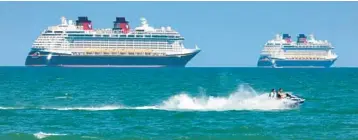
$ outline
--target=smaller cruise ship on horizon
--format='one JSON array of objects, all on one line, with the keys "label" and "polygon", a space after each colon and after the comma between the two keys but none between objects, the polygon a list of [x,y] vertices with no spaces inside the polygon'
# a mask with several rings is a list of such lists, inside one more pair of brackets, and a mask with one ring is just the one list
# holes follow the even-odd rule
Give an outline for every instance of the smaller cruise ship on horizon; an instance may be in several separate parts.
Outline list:
[{"label": "smaller cruise ship on horizon", "polygon": [[283,35],[278,34],[275,39],[270,40],[265,43],[264,47],[261,52],[257,65],[259,67],[281,68],[298,67],[326,68],[331,67],[337,59],[339,57],[333,51],[334,48],[331,43],[326,40],[316,40],[313,35],[309,35],[308,37],[304,34],[299,34],[297,37],[297,41],[292,41],[290,34],[281,34]]}]

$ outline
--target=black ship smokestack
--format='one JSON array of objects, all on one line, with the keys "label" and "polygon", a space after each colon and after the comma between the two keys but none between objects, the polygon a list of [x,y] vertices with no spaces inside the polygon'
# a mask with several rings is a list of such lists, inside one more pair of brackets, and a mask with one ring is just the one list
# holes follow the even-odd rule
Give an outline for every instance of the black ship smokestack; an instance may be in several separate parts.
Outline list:
[{"label": "black ship smokestack", "polygon": [[90,20],[88,20],[88,17],[78,17],[78,20],[76,20],[76,26],[82,26],[83,28],[81,29],[86,30],[92,30],[92,25]]},{"label": "black ship smokestack", "polygon": [[129,22],[125,20],[125,17],[116,17],[116,21],[115,19],[114,24],[113,30],[120,30],[124,32],[124,33],[128,33],[130,29],[128,22],[129,24]]},{"label": "black ship smokestack", "polygon": [[299,34],[297,38],[297,43],[307,43],[307,36],[304,34]]}]

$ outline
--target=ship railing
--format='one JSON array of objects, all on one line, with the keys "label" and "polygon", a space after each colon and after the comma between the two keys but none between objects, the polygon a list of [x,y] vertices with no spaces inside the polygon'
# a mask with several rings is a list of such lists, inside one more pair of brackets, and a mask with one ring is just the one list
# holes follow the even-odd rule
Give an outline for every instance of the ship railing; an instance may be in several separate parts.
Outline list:
[{"label": "ship railing", "polygon": [[165,35],[172,34],[178,34],[178,32],[174,31],[167,31],[157,30],[149,32],[140,31],[136,30],[131,30],[127,32],[122,31],[124,30],[119,30],[103,29],[98,29],[100,30],[96,30],[92,31],[92,33],[97,34],[164,34],[162,35],[167,34]]},{"label": "ship railing", "polygon": [[332,48],[331,44],[318,44],[314,45],[310,44],[299,44],[295,45],[284,45],[285,48]]},{"label": "ship railing", "polygon": [[309,55],[311,56],[303,55],[285,55],[285,58],[300,59],[314,60],[317,59],[327,59],[331,58],[330,56],[326,55]]},{"label": "ship railing", "polygon": [[111,55],[116,56],[120,55],[131,56],[161,56],[166,55],[165,53],[151,52],[130,52],[132,51],[124,52],[105,52],[99,51],[101,52],[75,52],[72,54],[79,55]]},{"label": "ship railing", "polygon": [[296,43],[297,46],[332,46],[332,44],[327,42],[324,42],[320,43]]},{"label": "ship railing", "polygon": [[305,57],[290,57],[285,59],[294,60],[324,60],[327,58],[319,58],[311,57],[313,58]]},{"label": "ship railing", "polygon": [[151,49],[85,49],[86,52],[101,52],[105,53],[120,52],[118,53],[123,52],[133,52],[138,53],[136,52],[143,53],[149,53],[154,51]]}]

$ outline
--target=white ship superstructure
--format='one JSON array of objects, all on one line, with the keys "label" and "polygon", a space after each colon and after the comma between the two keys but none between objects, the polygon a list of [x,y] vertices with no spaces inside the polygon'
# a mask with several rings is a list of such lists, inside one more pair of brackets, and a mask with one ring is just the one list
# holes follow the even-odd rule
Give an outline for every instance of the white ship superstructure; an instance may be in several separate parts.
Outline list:
[{"label": "white ship superstructure", "polygon": [[338,56],[332,51],[334,48],[331,43],[326,40],[316,40],[312,34],[308,38],[303,34],[299,34],[296,41],[292,41],[289,34],[284,34],[282,35],[276,35],[276,39],[270,40],[265,44],[260,56],[258,63],[258,67],[330,67],[334,63]]},{"label": "white ship superstructure", "polygon": [[[63,16],[60,25],[48,27],[35,41],[27,59],[26,65],[62,65],[81,66],[85,65],[92,66],[100,66],[104,65],[123,66],[183,66],[201,50],[196,47],[195,49],[186,49],[183,44],[184,38],[176,31],[169,27],[163,27],[156,29],[150,26],[145,18],[141,18],[141,26],[137,27],[133,30],[130,29],[128,22],[124,17],[117,17],[113,27],[108,29],[93,29],[91,21],[86,17],[79,17],[75,24],[72,20],[67,21]],[[50,59],[41,59],[41,56],[50,56]],[[181,59],[177,58],[184,57]]]}]

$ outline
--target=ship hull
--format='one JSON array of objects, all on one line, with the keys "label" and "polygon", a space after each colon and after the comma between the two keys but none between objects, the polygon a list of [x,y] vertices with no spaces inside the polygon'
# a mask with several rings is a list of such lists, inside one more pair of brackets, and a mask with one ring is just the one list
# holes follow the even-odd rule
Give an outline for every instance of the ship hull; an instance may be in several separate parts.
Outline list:
[{"label": "ship hull", "polygon": [[257,64],[258,67],[262,67],[279,68],[328,68],[332,66],[337,59],[335,58],[336,59],[318,60],[294,60],[276,59],[266,59],[264,60],[260,59]]},{"label": "ship hull", "polygon": [[193,51],[195,52],[185,54],[164,56],[119,56],[101,55],[103,56],[95,55],[91,56],[87,55],[73,55],[53,53],[50,54],[42,51],[42,55],[38,56],[32,56],[31,53],[27,57],[25,64],[27,66],[52,66],[75,67],[183,67],[200,51]]}]

